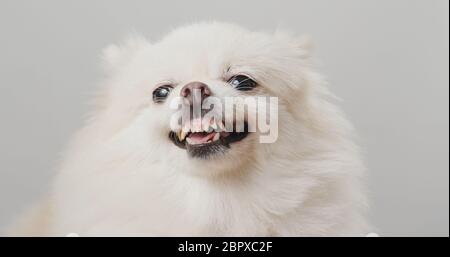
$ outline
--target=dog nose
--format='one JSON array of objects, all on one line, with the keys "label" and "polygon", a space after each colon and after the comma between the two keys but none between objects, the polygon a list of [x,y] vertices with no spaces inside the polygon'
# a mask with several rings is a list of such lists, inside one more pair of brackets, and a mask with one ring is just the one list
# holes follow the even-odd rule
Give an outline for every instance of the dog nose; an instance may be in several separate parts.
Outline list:
[{"label": "dog nose", "polygon": [[211,92],[208,86],[205,84],[201,82],[195,81],[196,82],[191,82],[187,84],[181,89],[180,94],[184,98],[188,99],[191,104],[195,101],[201,100],[199,101],[202,102],[206,97],[211,96]]}]

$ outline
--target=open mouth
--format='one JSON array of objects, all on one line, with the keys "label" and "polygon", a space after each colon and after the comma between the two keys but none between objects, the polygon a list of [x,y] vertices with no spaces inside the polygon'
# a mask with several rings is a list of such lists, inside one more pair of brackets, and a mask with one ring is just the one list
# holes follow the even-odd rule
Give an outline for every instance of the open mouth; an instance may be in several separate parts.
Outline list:
[{"label": "open mouth", "polygon": [[206,159],[217,154],[222,154],[232,147],[229,145],[242,140],[248,135],[248,127],[247,123],[244,123],[244,131],[240,132],[234,132],[234,128],[232,132],[225,131],[224,126],[222,122],[217,123],[213,122],[207,126],[199,126],[203,128],[196,130],[184,127],[186,128],[177,132],[171,131],[169,133],[169,137],[175,145],[183,149],[186,149],[190,157]]}]

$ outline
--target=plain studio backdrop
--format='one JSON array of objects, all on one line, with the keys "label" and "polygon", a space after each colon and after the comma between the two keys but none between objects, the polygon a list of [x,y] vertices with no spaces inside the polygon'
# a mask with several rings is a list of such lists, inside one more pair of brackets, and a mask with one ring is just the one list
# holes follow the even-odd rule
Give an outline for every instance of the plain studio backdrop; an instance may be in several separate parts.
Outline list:
[{"label": "plain studio backdrop", "polygon": [[371,0],[215,1],[36,1],[0,0],[0,126],[0,230],[13,220],[19,213],[46,191],[55,172],[60,153],[70,137],[82,123],[92,89],[102,76],[98,63],[101,49],[110,43],[117,42],[133,31],[141,32],[150,40],[156,40],[176,26],[196,21],[213,20],[233,22],[252,29],[272,31],[281,26],[313,37],[316,46],[315,55],[322,73],[326,75],[332,91],[343,100],[341,105],[356,126],[369,170],[369,186],[371,205],[371,219],[382,236],[449,236],[449,101],[448,0]]}]

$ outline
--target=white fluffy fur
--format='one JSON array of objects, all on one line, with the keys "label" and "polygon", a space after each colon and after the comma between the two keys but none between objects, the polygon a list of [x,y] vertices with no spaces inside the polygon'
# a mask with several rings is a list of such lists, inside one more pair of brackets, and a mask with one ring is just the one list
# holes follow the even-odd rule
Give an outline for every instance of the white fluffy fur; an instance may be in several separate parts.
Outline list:
[{"label": "white fluffy fur", "polygon": [[[201,23],[176,29],[161,41],[151,44],[141,37],[135,36],[121,44],[107,47],[104,53],[105,67],[109,74],[96,98],[95,109],[86,125],[75,137],[68,148],[62,166],[47,200],[39,205],[14,232],[24,235],[65,235],[72,232],[85,236],[92,235],[183,236],[213,235],[238,236],[319,236],[364,235],[369,231],[364,215],[366,203],[360,180],[364,169],[352,138],[354,132],[338,108],[332,103],[333,97],[328,93],[320,76],[312,70],[307,43],[286,33],[280,32],[271,34],[249,31],[237,26],[223,23]],[[228,154],[215,160],[204,161],[188,158],[186,151],[176,147],[168,139],[170,111],[167,102],[180,91],[182,85],[195,80],[207,83],[218,97],[240,95],[237,91],[224,85],[223,73],[229,66],[233,71],[251,74],[260,84],[257,94],[279,96],[279,138],[275,144],[259,144],[255,134],[234,145]],[[151,94],[156,84],[164,80],[171,80],[179,84],[165,104],[157,105],[152,102]]]}]

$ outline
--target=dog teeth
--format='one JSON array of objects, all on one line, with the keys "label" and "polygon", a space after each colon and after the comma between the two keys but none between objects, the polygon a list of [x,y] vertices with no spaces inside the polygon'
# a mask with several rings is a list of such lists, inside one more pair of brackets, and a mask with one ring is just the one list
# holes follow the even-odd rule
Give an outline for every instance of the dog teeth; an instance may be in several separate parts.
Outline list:
[{"label": "dog teeth", "polygon": [[217,130],[217,128],[218,128],[216,123],[215,120],[214,120],[212,124],[211,123],[211,128],[212,126],[213,130]]},{"label": "dog teeth", "polygon": [[202,132],[203,128],[202,127],[202,123],[201,119],[196,119],[192,121],[192,125],[191,130],[193,132]]},{"label": "dog teeth", "polygon": [[209,125],[207,122],[206,122],[202,123],[203,132],[204,131],[209,131],[210,126]]},{"label": "dog teeth", "polygon": [[183,131],[188,132],[190,131],[190,123],[185,123],[182,129]]},{"label": "dog teeth", "polygon": [[225,129],[224,125],[222,121],[221,120],[218,124],[220,131],[224,131]]},{"label": "dog teeth", "polygon": [[187,143],[189,144],[193,144],[192,140],[190,138],[186,138]]},{"label": "dog teeth", "polygon": [[199,132],[205,132],[210,133],[215,132],[215,134],[212,140],[212,141],[216,141],[220,139],[220,133],[217,133],[225,130],[225,128],[224,123],[221,121],[217,121],[217,123],[215,119],[213,119],[209,122],[201,122],[200,124],[198,120],[190,121],[193,123],[188,123],[184,124],[182,129],[176,133],[177,136],[180,141],[184,141],[185,139],[188,143],[192,144],[192,140],[189,138],[187,138],[187,135],[192,132],[192,133]]},{"label": "dog teeth", "polygon": [[178,137],[180,141],[183,141],[186,137],[187,133],[188,132],[184,130],[180,130],[177,134]]}]

